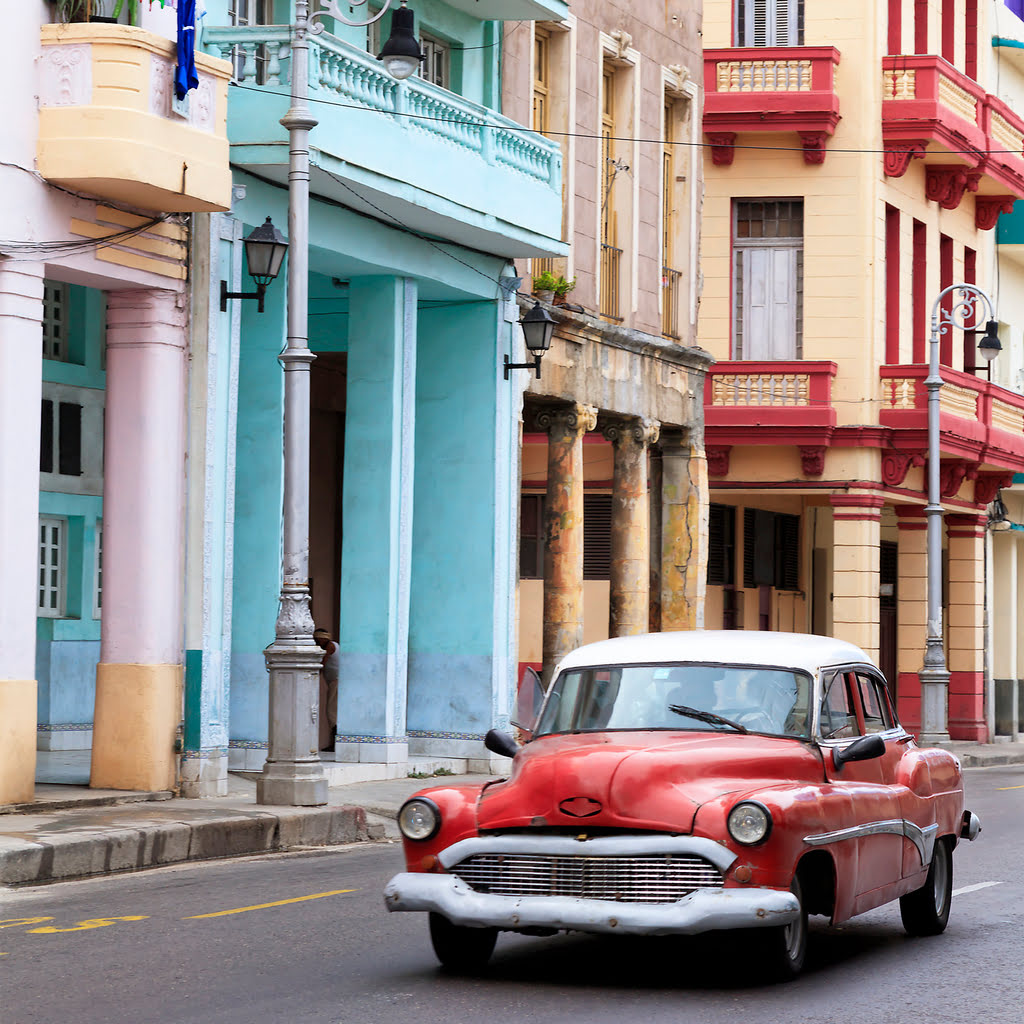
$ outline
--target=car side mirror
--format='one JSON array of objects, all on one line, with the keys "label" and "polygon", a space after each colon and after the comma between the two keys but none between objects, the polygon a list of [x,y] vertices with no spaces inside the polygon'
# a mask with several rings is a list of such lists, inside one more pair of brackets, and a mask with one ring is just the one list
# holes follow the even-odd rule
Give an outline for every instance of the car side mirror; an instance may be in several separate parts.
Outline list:
[{"label": "car side mirror", "polygon": [[531,739],[544,698],[544,690],[539,676],[533,668],[527,667],[524,672],[517,688],[516,698],[510,721],[512,725],[527,735],[527,739]]},{"label": "car side mirror", "polygon": [[485,735],[484,742],[485,747],[492,752],[504,756],[513,757],[519,748],[513,738],[508,733],[491,728]]},{"label": "car side mirror", "polygon": [[843,749],[833,748],[833,760],[836,771],[840,770],[843,764],[853,761],[863,761],[881,757],[885,752],[885,742],[879,734],[872,734],[859,737]]}]

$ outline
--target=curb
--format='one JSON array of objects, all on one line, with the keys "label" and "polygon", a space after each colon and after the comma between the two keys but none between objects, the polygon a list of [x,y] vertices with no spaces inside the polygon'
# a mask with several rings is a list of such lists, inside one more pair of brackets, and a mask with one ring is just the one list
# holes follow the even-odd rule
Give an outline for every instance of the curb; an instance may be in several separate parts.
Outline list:
[{"label": "curb", "polygon": [[124,826],[64,833],[39,830],[38,837],[0,841],[0,885],[14,886],[31,885],[143,870],[172,864],[286,851],[296,847],[325,846],[383,839],[385,829],[380,824],[369,825],[362,807],[343,806],[320,808],[281,808],[275,811],[239,812],[230,816],[212,816],[193,821],[181,820],[150,824],[139,827]]}]

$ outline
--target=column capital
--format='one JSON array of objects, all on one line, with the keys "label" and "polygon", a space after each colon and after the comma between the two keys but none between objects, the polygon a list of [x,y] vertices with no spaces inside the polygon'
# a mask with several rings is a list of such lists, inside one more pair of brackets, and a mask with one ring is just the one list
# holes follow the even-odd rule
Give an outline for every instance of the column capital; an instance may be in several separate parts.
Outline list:
[{"label": "column capital", "polygon": [[885,500],[881,495],[854,493],[829,494],[829,502],[832,507],[834,519],[853,520],[878,520]]},{"label": "column capital", "polygon": [[645,448],[657,443],[660,435],[660,421],[630,416],[610,416],[602,419],[602,431],[604,438],[616,446],[632,444],[640,448]]},{"label": "column capital", "polygon": [[701,434],[694,430],[683,428],[661,428],[658,444],[663,456],[671,456],[689,457],[695,453],[704,454]]},{"label": "column capital", "polygon": [[[109,290],[105,293],[107,304],[107,348],[113,348],[146,345],[168,345],[184,350],[186,343],[184,328],[187,322],[186,299],[184,291],[180,290],[150,288]],[[153,330],[163,326],[167,331]]]},{"label": "column capital", "polygon": [[987,513],[950,513],[945,516],[948,536],[964,538],[985,536],[987,521]]},{"label": "column capital", "polygon": [[915,531],[925,531],[927,526],[924,505],[895,505],[894,509],[897,519],[897,529],[902,532]]},{"label": "column capital", "polygon": [[546,408],[538,413],[536,419],[537,425],[553,438],[565,440],[595,429],[597,421],[597,409],[593,406],[577,403]]}]

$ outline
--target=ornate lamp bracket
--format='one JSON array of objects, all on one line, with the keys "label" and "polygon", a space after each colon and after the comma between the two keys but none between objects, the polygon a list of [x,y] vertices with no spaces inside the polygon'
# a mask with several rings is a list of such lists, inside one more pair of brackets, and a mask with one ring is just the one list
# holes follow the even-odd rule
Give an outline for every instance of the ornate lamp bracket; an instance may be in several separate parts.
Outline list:
[{"label": "ornate lamp bracket", "polygon": [[[310,33],[319,34],[324,31],[324,24],[317,19],[325,16],[329,16],[347,25],[355,27],[362,27],[370,25],[380,19],[390,7],[391,0],[385,0],[380,10],[374,15],[363,20],[348,18],[339,8],[338,0],[319,0],[319,9],[309,15]],[[368,0],[346,0],[345,6],[352,10],[367,5]]]}]

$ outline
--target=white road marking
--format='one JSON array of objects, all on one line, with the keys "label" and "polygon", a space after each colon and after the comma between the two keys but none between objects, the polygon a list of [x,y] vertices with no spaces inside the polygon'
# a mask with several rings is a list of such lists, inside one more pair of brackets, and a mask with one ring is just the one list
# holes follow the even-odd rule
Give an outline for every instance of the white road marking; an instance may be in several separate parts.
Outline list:
[{"label": "white road marking", "polygon": [[1000,881],[988,881],[967,886],[957,889],[952,892],[952,896],[957,896],[980,890],[989,887],[1002,884]]}]

